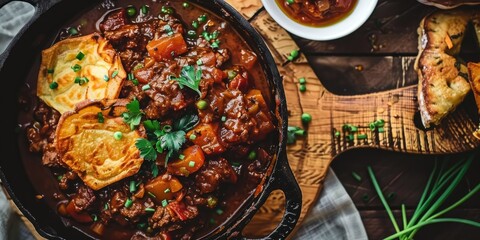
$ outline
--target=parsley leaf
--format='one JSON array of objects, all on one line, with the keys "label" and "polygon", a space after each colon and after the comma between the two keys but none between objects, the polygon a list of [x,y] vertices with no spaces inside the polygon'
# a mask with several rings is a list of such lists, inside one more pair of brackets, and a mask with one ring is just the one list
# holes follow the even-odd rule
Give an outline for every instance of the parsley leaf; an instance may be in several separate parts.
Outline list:
[{"label": "parsley leaf", "polygon": [[161,145],[160,143],[161,148],[165,150],[166,149],[168,150],[165,161],[167,165],[168,160],[177,153],[185,142],[186,141],[185,136],[185,132],[181,130],[178,131],[175,131],[167,133],[160,138]]},{"label": "parsley leaf", "polygon": [[133,130],[134,129],[140,124],[143,113],[140,109],[140,105],[138,100],[136,98],[126,105],[126,107],[128,111],[123,113],[122,116],[125,123],[129,124],[131,129]]},{"label": "parsley leaf", "polygon": [[199,120],[199,117],[196,115],[186,115],[177,121],[175,121],[174,126],[173,126],[175,130],[182,130],[186,132],[196,126]]},{"label": "parsley leaf", "polygon": [[172,78],[172,79],[177,81],[180,87],[182,88],[185,86],[195,91],[200,95],[201,95],[201,93],[199,89],[199,84],[201,80],[202,72],[201,68],[195,71],[195,70],[194,66],[188,65],[182,68],[181,72],[180,77],[176,78]]},{"label": "parsley leaf", "polygon": [[152,143],[146,139],[142,138],[138,138],[135,143],[135,145],[140,152],[140,157],[148,161],[155,161],[157,157],[157,154],[154,147]]}]

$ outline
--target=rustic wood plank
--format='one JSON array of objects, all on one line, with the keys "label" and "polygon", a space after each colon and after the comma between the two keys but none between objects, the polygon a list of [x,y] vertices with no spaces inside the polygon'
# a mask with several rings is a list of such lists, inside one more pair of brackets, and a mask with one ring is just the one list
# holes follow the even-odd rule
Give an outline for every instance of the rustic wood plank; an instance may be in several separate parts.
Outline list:
[{"label": "rustic wood plank", "polygon": [[228,3],[236,9],[247,19],[249,19],[253,17],[263,6],[261,3],[261,0],[226,0],[227,4]]}]

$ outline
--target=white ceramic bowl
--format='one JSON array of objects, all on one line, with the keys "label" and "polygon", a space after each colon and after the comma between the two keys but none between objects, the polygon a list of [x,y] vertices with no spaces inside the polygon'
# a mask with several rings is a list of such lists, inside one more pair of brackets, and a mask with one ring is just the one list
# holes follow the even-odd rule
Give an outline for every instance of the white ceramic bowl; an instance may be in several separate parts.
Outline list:
[{"label": "white ceramic bowl", "polygon": [[378,0],[358,0],[358,1],[354,9],[349,16],[331,25],[323,27],[312,27],[300,24],[291,19],[286,15],[283,12],[277,4],[275,0],[262,0],[263,5],[267,11],[277,23],[291,33],[304,38],[312,40],[331,40],[343,37],[351,33],[360,27],[369,17],[373,11],[376,5]]}]

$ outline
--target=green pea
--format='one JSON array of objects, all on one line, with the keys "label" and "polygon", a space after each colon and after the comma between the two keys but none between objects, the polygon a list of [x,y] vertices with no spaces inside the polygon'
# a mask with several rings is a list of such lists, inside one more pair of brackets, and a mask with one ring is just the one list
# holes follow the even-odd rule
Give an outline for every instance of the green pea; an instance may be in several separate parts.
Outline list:
[{"label": "green pea", "polygon": [[310,123],[312,119],[312,116],[311,115],[307,113],[304,113],[301,115],[301,119],[304,124]]},{"label": "green pea", "polygon": [[134,6],[129,6],[127,9],[127,15],[130,17],[132,17],[136,15],[136,10]]},{"label": "green pea", "polygon": [[208,107],[208,103],[204,100],[199,100],[196,104],[196,105],[199,110],[203,110],[207,108]]}]

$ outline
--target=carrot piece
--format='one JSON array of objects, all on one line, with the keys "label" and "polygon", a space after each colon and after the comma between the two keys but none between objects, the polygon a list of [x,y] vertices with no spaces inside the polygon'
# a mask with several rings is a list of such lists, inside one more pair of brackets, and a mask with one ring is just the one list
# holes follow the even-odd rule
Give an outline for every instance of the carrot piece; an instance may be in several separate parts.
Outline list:
[{"label": "carrot piece", "polygon": [[[179,159],[175,161],[168,164],[168,172],[175,175],[189,177],[187,176],[199,170],[203,166],[205,158],[202,149],[198,145],[194,145],[187,148],[183,151],[184,159]],[[173,192],[173,186],[172,189]]]},{"label": "carrot piece", "polygon": [[164,37],[157,39],[152,40],[148,43],[146,47],[149,54],[152,57],[157,61],[160,61],[164,59],[171,59],[175,56],[185,53],[188,49],[185,41],[183,37],[180,33],[176,33],[171,36]]},{"label": "carrot piece", "polygon": [[452,49],[453,48],[453,44],[451,39],[449,35],[448,34],[445,38],[445,42],[447,45],[448,49]]}]

